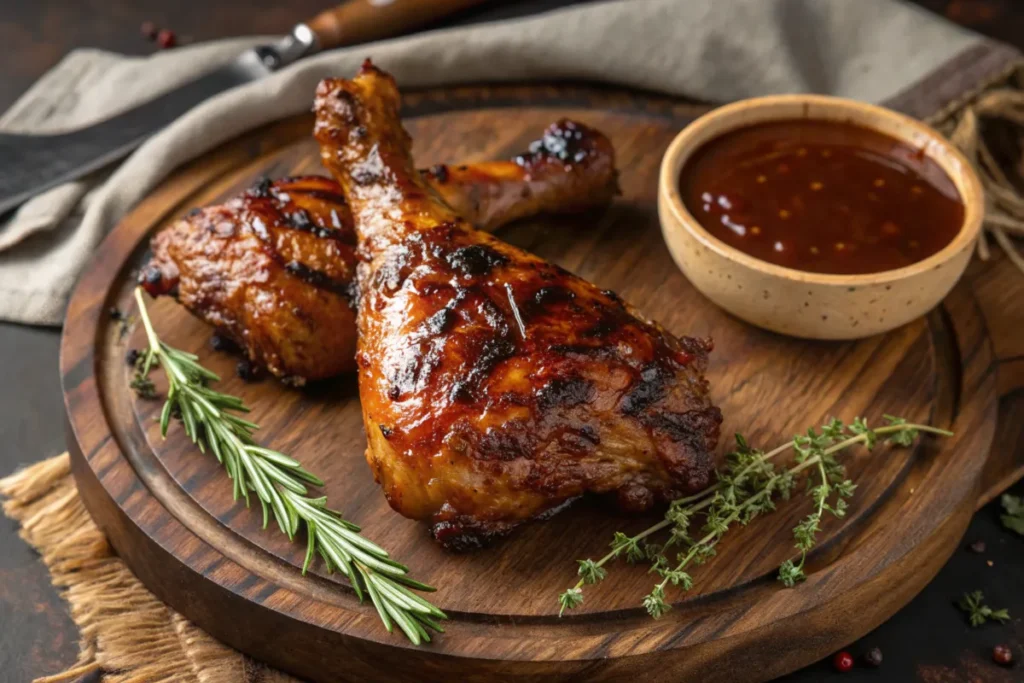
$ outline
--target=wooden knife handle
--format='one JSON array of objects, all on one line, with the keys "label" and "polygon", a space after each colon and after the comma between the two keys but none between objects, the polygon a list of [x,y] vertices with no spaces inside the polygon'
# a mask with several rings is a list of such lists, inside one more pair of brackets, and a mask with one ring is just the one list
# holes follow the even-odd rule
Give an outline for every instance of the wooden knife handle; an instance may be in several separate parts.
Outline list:
[{"label": "wooden knife handle", "polygon": [[306,24],[317,37],[320,51],[392,37],[411,31],[460,10],[480,4],[485,0],[350,0],[320,14]]}]

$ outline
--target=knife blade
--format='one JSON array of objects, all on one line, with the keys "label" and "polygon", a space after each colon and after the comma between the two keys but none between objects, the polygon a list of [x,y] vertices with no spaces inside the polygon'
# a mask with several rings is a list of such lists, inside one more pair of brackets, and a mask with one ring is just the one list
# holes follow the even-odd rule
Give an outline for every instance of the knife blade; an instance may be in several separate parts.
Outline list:
[{"label": "knife blade", "polygon": [[125,156],[136,148],[148,137],[205,100],[226,90],[264,76],[288,62],[287,55],[300,55],[303,48],[311,50],[313,44],[298,40],[298,36],[312,40],[312,32],[296,27],[296,31],[278,46],[264,46],[247,51],[231,62],[150,101],[89,127],[68,133],[41,136],[0,134],[0,157],[4,162],[0,175],[0,214],[18,205],[32,196],[53,187],[85,175]]},{"label": "knife blade", "polygon": [[150,136],[205,100],[226,90],[253,81],[318,51],[380,39],[413,29],[453,12],[479,4],[484,0],[352,0],[324,12],[308,22],[296,25],[290,34],[273,44],[254,48],[243,53],[233,61],[147,102],[89,127],[56,135],[0,134],[0,216],[21,204],[31,196],[99,169],[126,156]]}]

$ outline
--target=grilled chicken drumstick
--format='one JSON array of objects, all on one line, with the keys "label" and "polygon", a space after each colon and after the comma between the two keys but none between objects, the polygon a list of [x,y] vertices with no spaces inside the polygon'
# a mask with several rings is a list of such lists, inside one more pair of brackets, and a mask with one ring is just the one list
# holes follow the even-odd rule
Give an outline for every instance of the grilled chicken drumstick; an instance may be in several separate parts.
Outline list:
[{"label": "grilled chicken drumstick", "polygon": [[[198,209],[158,234],[151,242],[153,256],[139,277],[150,295],[174,294],[191,312],[238,342],[252,362],[297,385],[355,369],[355,237],[351,215],[337,184],[326,177],[308,176],[261,182],[222,205]],[[517,219],[545,212],[577,211],[608,202],[617,190],[611,145],[602,134],[570,121],[559,121],[516,159],[454,166],[438,165],[420,173],[423,182],[476,226],[490,231]],[[577,160],[560,157],[564,130],[587,139],[595,153]]]},{"label": "grilled chicken drumstick", "polygon": [[[315,109],[323,163],[341,184],[352,211],[361,255],[358,360],[360,396],[368,442],[367,459],[392,507],[407,517],[429,521],[435,538],[448,548],[467,548],[559,508],[587,491],[612,495],[622,509],[640,510],[709,485],[721,416],[709,400],[704,371],[711,341],[672,336],[617,297],[560,268],[477,229],[436,196],[412,164],[409,137],[399,122],[399,94],[391,77],[367,63],[354,80],[326,80],[318,87]],[[574,129],[562,129],[559,158],[580,162],[601,151]]]}]

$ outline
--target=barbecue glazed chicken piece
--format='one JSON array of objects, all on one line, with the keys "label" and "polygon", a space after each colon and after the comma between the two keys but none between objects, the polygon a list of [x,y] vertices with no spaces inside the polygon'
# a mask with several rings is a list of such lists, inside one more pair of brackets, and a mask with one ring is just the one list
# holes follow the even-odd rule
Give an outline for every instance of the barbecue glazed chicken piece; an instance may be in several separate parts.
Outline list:
[{"label": "barbecue glazed chicken piece", "polygon": [[[337,183],[325,177],[309,176],[261,182],[224,204],[196,210],[157,235],[151,242],[152,258],[139,277],[150,295],[172,294],[194,314],[239,343],[250,360],[294,385],[355,370],[355,237],[351,215]],[[493,230],[512,221],[544,212],[578,211],[609,202],[617,188],[611,145],[600,133],[565,120],[554,125],[525,154],[509,161],[496,161],[453,166],[438,165],[420,173],[424,182],[479,229]],[[571,129],[590,140],[598,152],[583,159],[552,162],[562,143],[557,131]]]},{"label": "barbecue glazed chicken piece", "polygon": [[[561,268],[477,230],[439,199],[412,166],[409,137],[399,122],[399,95],[393,79],[368,63],[354,80],[325,80],[318,88],[315,109],[323,162],[343,187],[354,217],[360,252],[359,389],[368,444],[367,459],[391,506],[406,517],[428,521],[437,540],[452,550],[470,547],[559,508],[586,492],[610,494],[620,507],[635,512],[706,487],[710,481],[721,416],[709,400],[704,371],[711,341],[673,337],[618,298]],[[578,160],[604,152],[574,126],[559,130],[560,158]]]},{"label": "barbecue glazed chicken piece", "polygon": [[138,276],[142,285],[152,296],[171,294],[195,315],[235,341],[253,363],[294,384],[354,370],[355,313],[352,303],[356,258],[351,219],[338,186],[328,178],[311,176],[261,182],[224,204],[195,210],[159,233],[151,240],[152,257]]}]

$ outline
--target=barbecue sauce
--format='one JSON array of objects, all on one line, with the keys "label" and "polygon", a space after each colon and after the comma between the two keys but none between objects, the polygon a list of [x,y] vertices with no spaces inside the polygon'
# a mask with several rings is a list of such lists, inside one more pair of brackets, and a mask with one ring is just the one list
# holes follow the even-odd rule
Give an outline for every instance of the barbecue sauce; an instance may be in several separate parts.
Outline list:
[{"label": "barbecue sauce", "polygon": [[920,150],[879,132],[848,123],[805,120],[789,120],[758,124],[727,133],[704,144],[684,166],[678,183],[685,206],[703,227],[720,240],[760,260],[803,271],[838,274],[865,274],[900,268],[925,259],[950,243],[962,226],[965,211],[956,188],[946,173]]}]

